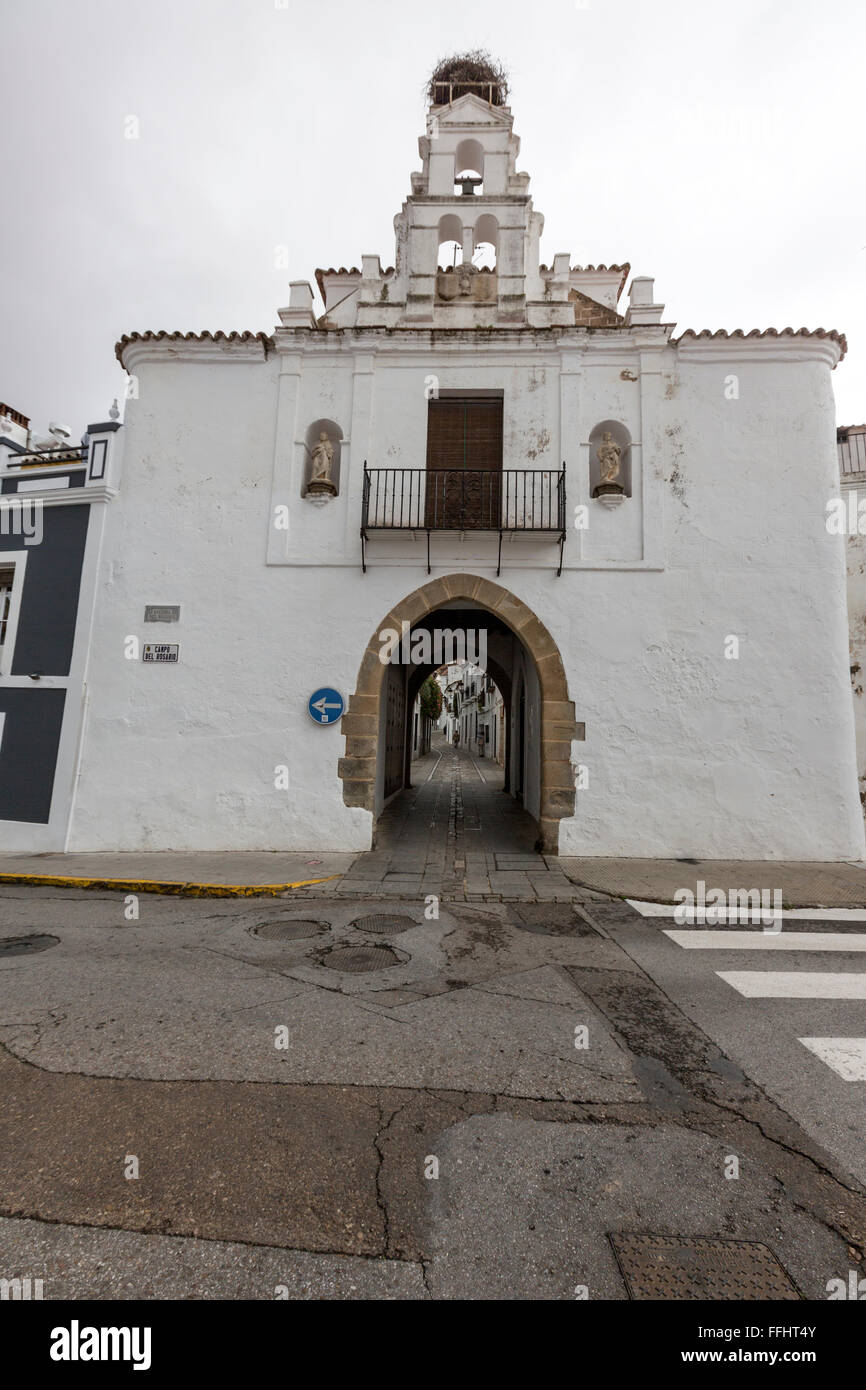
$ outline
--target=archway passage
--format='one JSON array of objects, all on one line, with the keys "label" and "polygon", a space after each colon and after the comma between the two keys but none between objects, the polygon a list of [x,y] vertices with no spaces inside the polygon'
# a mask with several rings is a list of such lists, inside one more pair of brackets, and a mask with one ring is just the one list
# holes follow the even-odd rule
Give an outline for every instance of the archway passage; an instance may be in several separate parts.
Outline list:
[{"label": "archway passage", "polygon": [[[509,711],[509,748],[523,751],[518,769],[513,750],[506,767],[506,791],[522,793],[522,807],[535,821],[538,848],[549,855],[559,853],[559,820],[574,814],[574,783],[571,762],[571,740],[583,737],[583,726],[576,723],[561,658],[554,639],[530,608],[503,587],[476,576],[457,573],[429,582],[398,603],[371,634],[342,725],[347,747],[339,765],[345,804],[364,807],[378,817],[391,797],[401,793],[395,772],[398,745],[403,748],[402,790],[410,785],[409,715],[421,683],[443,661],[435,648],[424,662],[423,638],[415,643],[418,660],[382,661],[388,634],[401,634],[401,656],[412,651],[415,634],[441,631],[485,633],[486,656]],[[513,696],[517,674],[523,691],[523,725],[517,728],[520,704]],[[396,692],[402,678],[403,700]]]}]

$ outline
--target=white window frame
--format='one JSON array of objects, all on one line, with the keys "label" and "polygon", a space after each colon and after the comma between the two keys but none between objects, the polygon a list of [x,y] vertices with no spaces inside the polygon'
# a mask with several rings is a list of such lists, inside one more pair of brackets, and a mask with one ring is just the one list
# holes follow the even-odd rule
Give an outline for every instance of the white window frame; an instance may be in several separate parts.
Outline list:
[{"label": "white window frame", "polygon": [[26,563],[28,557],[26,547],[11,551],[0,551],[0,568],[13,567],[14,573],[9,614],[7,622],[5,640],[0,649],[0,678],[9,676],[13,661],[21,604]]}]

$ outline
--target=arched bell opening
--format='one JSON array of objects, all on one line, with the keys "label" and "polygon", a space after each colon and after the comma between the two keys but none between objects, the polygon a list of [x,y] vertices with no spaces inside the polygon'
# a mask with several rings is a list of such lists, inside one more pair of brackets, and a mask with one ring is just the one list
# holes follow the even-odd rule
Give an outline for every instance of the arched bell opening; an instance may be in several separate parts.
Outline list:
[{"label": "arched bell opening", "polygon": [[497,269],[499,249],[499,226],[497,218],[491,214],[485,213],[480,216],[475,223],[473,231],[474,249],[472,262],[476,269],[484,269],[493,271]]},{"label": "arched bell opening", "polygon": [[455,155],[454,183],[455,191],[465,196],[480,196],[483,192],[484,168],[484,149],[478,140],[470,138],[459,142]]},{"label": "arched bell opening", "polygon": [[462,220],[454,214],[447,214],[439,219],[437,242],[437,268],[444,270],[451,269],[462,263],[464,230]]}]

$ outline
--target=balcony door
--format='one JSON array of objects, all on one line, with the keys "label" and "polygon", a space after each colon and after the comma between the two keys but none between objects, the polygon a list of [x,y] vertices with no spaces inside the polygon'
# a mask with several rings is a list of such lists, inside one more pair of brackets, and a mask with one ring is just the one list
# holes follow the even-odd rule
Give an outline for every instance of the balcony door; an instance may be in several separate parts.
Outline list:
[{"label": "balcony door", "polygon": [[428,401],[427,468],[424,525],[431,529],[466,530],[499,528],[501,519],[501,499],[503,439],[503,401],[501,397],[444,397]]}]

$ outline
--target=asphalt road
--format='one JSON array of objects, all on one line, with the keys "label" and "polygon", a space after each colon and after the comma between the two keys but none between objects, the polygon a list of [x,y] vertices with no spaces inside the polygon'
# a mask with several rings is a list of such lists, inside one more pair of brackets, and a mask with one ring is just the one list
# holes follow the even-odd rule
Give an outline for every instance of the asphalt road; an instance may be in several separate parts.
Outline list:
[{"label": "asphalt road", "polygon": [[[735,924],[682,930],[671,918],[623,912],[611,913],[606,925],[611,935],[684,1013],[717,1044],[724,1054],[802,1126],[862,1187],[866,1183],[866,912],[839,919],[802,916],[783,919],[781,933],[765,932],[760,925]],[[843,1075],[827,1060],[828,1054],[843,1066]],[[714,946],[698,945],[709,936]],[[736,948],[748,939],[749,949]]]},{"label": "asphalt road", "polygon": [[[862,977],[866,952],[688,949],[628,905],[575,891],[574,902],[444,902],[431,918],[423,898],[323,897],[235,901],[142,896],[131,920],[122,894],[0,888],[0,1276],[42,1278],[47,1298],[530,1298],[729,1297],[826,1299],[827,1281],[863,1270],[866,1212],[860,1153],[864,1081],[846,1081],[799,1038],[850,1038],[862,1032],[862,1001],[810,997],[791,1000],[745,995],[718,971]],[[43,949],[20,955],[14,939],[34,935]],[[653,1257],[629,1255],[628,1241],[647,1242]]]}]

